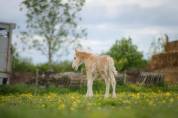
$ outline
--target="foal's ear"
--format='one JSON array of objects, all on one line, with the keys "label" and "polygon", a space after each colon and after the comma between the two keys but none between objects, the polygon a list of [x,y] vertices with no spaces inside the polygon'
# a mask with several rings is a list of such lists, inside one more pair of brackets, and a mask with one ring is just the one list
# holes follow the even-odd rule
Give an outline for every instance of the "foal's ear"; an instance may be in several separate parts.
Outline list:
[{"label": "foal's ear", "polygon": [[76,53],[80,51],[76,48],[75,51]]}]

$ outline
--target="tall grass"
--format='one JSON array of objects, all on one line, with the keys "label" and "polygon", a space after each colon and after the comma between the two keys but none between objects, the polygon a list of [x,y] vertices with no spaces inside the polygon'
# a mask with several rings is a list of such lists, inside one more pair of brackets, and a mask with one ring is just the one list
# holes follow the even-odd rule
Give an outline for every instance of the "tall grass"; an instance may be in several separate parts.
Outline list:
[{"label": "tall grass", "polygon": [[[47,87],[39,86],[38,87],[34,85],[20,84],[16,84],[14,85],[0,85],[0,93],[1,95],[10,94],[17,94],[26,93],[30,92],[34,94],[43,94],[51,92],[53,93],[62,94],[67,94],[71,92],[76,92],[81,94],[85,94],[87,90],[86,84],[84,84],[80,87],[76,88],[69,88],[59,87],[51,86]],[[150,86],[148,87],[144,86],[140,86],[133,84],[129,84],[125,85],[117,85],[116,91],[118,92],[116,93],[125,92],[130,92],[134,93],[143,92],[165,92],[169,91],[174,92],[178,92],[178,85],[162,86]],[[104,94],[105,90],[105,85],[103,81],[102,81],[96,80],[98,81],[94,81],[93,88],[94,93],[97,94]]]}]

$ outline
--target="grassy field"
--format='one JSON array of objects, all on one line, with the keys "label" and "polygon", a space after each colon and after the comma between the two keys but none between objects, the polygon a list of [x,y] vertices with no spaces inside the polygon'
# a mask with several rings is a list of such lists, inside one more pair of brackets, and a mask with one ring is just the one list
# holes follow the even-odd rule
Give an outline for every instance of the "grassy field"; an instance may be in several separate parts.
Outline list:
[{"label": "grassy field", "polygon": [[116,117],[125,118],[150,118],[154,117],[159,118],[176,118],[178,115],[178,86],[174,85],[175,86],[159,87],[139,87],[135,85],[118,86],[117,91],[117,98],[114,99],[110,98],[104,99],[103,95],[104,91],[104,86],[99,84],[99,87],[96,84],[94,88],[95,92],[95,96],[92,98],[85,98],[84,94],[86,90],[85,88],[77,89],[68,89],[51,87],[46,89],[42,88],[38,89],[34,86],[20,85],[14,86],[0,86],[0,118],[39,118],[37,117],[50,118],[64,117],[69,118],[69,117],[80,118],[85,118],[83,117],[92,118],[112,118]]}]

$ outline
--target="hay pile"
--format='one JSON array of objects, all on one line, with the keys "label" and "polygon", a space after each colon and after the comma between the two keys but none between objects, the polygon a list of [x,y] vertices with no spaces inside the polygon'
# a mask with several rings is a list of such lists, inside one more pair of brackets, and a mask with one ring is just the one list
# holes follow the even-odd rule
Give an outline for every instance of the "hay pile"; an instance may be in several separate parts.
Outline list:
[{"label": "hay pile", "polygon": [[173,42],[168,42],[165,47],[165,51],[168,52],[178,52],[178,41],[171,41]]},{"label": "hay pile", "polygon": [[159,72],[163,73],[165,78],[164,81],[167,83],[173,84],[178,83],[178,39],[177,41],[167,42],[167,44],[165,46],[165,51],[166,52],[162,53],[152,56],[152,58],[149,65],[150,70],[155,72]]},{"label": "hay pile", "polygon": [[168,53],[163,53],[152,56],[152,58],[150,64],[150,69],[153,70],[161,69],[166,68],[173,68],[178,67],[178,52],[166,52]]}]

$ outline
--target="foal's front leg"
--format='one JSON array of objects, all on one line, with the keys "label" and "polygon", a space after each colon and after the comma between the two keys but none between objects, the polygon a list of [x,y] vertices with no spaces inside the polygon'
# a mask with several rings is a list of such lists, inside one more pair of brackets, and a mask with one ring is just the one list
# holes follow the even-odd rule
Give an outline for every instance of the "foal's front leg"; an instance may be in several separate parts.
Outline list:
[{"label": "foal's front leg", "polygon": [[86,97],[92,97],[93,96],[93,92],[92,88],[93,84],[93,78],[91,76],[87,76],[87,90]]}]

